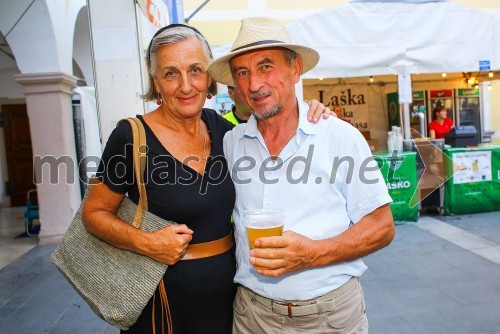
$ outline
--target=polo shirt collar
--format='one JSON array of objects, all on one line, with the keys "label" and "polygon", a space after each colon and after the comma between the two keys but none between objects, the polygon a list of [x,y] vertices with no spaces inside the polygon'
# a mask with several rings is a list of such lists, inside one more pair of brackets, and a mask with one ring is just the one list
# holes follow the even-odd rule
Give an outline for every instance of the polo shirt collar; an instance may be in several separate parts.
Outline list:
[{"label": "polo shirt collar", "polygon": [[315,125],[309,122],[307,118],[307,114],[309,110],[309,106],[306,102],[302,101],[298,102],[299,109],[298,130],[300,130],[305,134],[307,135],[316,134],[316,130]]}]

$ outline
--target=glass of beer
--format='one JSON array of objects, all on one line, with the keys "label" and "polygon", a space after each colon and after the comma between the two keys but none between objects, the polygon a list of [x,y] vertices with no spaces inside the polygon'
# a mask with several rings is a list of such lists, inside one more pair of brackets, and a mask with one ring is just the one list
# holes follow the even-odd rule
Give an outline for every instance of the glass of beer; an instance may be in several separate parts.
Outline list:
[{"label": "glass of beer", "polygon": [[[253,210],[243,210],[243,217],[248,237],[250,248],[251,249],[255,248],[254,241],[263,237],[280,236],[282,235],[284,223],[284,210],[280,209],[257,209]],[[259,266],[253,266],[257,269],[266,269]]]}]

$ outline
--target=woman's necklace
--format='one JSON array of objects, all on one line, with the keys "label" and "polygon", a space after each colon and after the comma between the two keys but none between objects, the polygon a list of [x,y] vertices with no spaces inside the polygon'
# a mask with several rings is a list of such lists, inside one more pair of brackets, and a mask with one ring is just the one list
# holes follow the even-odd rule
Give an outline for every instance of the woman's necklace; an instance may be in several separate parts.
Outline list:
[{"label": "woman's necklace", "polygon": [[273,154],[270,153],[271,158],[274,160],[276,160],[278,158],[279,154],[281,151],[295,135],[297,133],[293,132],[292,132],[291,136],[288,137],[280,148]]},{"label": "woman's necklace", "polygon": [[201,152],[201,154],[200,158],[205,161],[208,159],[208,155],[205,154],[206,148],[207,139],[205,134],[202,129],[201,123],[201,119],[199,125],[199,127],[200,134],[202,134],[203,138],[203,144]]},{"label": "woman's necklace", "polygon": [[[202,122],[200,118],[199,125],[199,132],[203,137],[203,142],[200,156],[198,157],[206,163],[208,156],[209,155],[205,154],[207,141],[207,138],[204,132],[203,131],[201,123]],[[164,104],[163,104],[159,107],[160,109],[160,113],[162,117],[167,123],[168,125],[169,121],[166,118],[164,112]]]}]

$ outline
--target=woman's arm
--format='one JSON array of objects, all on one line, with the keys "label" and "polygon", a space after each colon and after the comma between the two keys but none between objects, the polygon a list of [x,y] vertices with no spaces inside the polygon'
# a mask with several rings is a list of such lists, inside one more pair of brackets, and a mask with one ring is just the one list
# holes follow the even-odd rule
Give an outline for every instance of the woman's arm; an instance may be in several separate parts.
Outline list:
[{"label": "woman's arm", "polygon": [[452,119],[451,118],[447,118],[449,119],[449,122],[450,130],[454,128],[455,126]]},{"label": "woman's arm", "polygon": [[436,139],[435,130],[430,130],[429,132],[431,139]]},{"label": "woman's arm", "polygon": [[124,222],[117,217],[116,213],[123,198],[124,194],[115,193],[101,181],[92,185],[82,211],[82,220],[86,229],[95,236],[117,248],[128,250],[143,255],[147,256],[159,262],[172,265],[182,258],[192,237],[193,232],[184,225],[171,225],[154,232],[147,232],[136,228]]}]

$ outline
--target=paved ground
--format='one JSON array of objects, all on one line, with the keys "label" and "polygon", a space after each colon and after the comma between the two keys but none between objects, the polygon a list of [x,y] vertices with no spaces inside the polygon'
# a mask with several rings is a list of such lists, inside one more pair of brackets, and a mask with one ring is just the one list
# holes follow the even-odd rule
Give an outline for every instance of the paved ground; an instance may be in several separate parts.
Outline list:
[{"label": "paved ground", "polygon": [[[366,298],[371,334],[435,334],[459,334],[500,333],[500,212],[450,217],[421,217],[418,223],[396,226],[397,235],[391,246],[365,259],[369,269],[362,277]],[[118,331],[99,320],[48,260],[54,246],[38,246],[0,271],[0,333],[7,334],[69,333],[73,334],[118,333]]]}]

